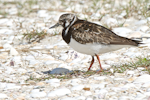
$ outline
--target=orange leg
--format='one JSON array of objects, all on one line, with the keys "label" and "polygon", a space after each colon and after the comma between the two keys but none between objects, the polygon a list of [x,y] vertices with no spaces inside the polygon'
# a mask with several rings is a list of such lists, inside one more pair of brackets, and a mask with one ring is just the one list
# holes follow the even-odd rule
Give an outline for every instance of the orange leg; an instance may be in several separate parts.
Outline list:
[{"label": "orange leg", "polygon": [[88,72],[92,66],[94,62],[94,56],[92,56],[92,58],[90,66],[88,69]]},{"label": "orange leg", "polygon": [[99,56],[96,54],[96,56],[98,60],[100,67],[101,70],[97,72],[99,72],[103,71],[103,69],[101,65]]}]

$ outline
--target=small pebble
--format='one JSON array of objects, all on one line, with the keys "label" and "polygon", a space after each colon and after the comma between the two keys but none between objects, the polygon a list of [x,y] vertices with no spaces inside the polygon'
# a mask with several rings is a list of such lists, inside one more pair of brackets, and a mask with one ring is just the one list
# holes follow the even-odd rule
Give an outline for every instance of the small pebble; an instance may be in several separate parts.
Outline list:
[{"label": "small pebble", "polygon": [[84,100],[93,100],[93,99],[89,97]]},{"label": "small pebble", "polygon": [[53,91],[52,90],[49,94],[48,92],[48,97],[63,96],[67,94],[70,94],[71,92],[69,89],[65,88],[60,88],[62,89],[57,89]]},{"label": "small pebble", "polygon": [[84,87],[84,85],[78,85],[73,87],[70,89],[73,91],[77,90],[75,91],[81,91]]},{"label": "small pebble", "polygon": [[136,78],[134,82],[137,83],[135,82],[140,83],[145,83],[150,81],[150,75],[146,74],[141,76],[137,78]]},{"label": "small pebble", "polygon": [[4,99],[9,97],[5,94],[1,93],[0,93],[0,99]]},{"label": "small pebble", "polygon": [[17,56],[19,54],[15,48],[11,47],[10,51],[10,55],[13,56]]},{"label": "small pebble", "polygon": [[39,97],[37,98],[44,97],[47,95],[44,91],[42,91],[38,90],[40,89],[35,89],[31,91],[30,96],[34,98]]},{"label": "small pebble", "polygon": [[77,100],[77,99],[69,97],[68,98],[60,99],[63,100]]},{"label": "small pebble", "polygon": [[104,80],[108,77],[102,76],[98,76],[100,77],[94,77],[95,80]]}]

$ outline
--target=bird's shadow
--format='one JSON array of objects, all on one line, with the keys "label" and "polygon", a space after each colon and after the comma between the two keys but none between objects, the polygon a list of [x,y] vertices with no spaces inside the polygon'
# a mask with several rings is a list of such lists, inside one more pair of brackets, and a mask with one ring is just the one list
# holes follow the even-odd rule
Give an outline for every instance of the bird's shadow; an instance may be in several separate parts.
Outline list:
[{"label": "bird's shadow", "polygon": [[102,75],[103,75],[109,71],[104,72],[106,71],[104,71],[99,73],[97,73],[98,71],[91,70],[89,71],[73,70],[69,70],[65,68],[55,68],[55,69],[47,71],[44,71],[41,73],[51,75],[54,77],[58,77],[56,76],[62,77],[62,76],[66,78],[70,78],[74,76],[75,77],[81,76],[85,77],[89,77],[89,76],[97,74]]}]

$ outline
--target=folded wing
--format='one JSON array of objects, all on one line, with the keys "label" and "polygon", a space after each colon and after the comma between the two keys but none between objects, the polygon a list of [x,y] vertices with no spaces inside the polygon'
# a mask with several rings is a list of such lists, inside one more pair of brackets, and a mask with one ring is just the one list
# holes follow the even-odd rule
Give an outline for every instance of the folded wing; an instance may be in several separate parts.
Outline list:
[{"label": "folded wing", "polygon": [[116,35],[115,33],[108,29],[100,25],[92,23],[87,21],[82,20],[78,20],[80,21],[77,21],[72,27],[71,26],[69,31],[73,33],[72,36],[75,40],[82,44],[91,43],[96,43],[105,44],[110,45],[108,44],[123,45],[128,45],[139,46],[137,45],[141,43],[139,41],[130,39]]}]

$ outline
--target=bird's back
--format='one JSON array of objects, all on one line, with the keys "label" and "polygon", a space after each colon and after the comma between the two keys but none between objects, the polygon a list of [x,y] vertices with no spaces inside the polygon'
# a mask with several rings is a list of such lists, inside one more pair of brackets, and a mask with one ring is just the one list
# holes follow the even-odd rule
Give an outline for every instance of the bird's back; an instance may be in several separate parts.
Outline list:
[{"label": "bird's back", "polygon": [[115,33],[108,29],[100,25],[83,20],[77,20],[70,28],[68,32],[72,34],[72,38],[73,38],[78,42],[82,44],[91,43],[97,43],[111,45],[111,44],[116,45],[129,45],[138,46],[139,43],[140,45],[140,41],[130,39],[116,35]]}]

